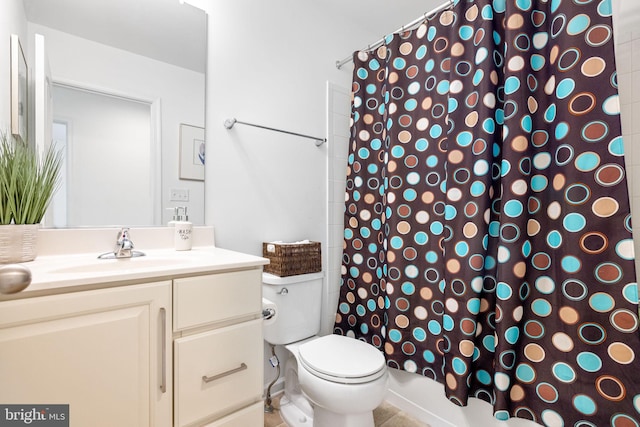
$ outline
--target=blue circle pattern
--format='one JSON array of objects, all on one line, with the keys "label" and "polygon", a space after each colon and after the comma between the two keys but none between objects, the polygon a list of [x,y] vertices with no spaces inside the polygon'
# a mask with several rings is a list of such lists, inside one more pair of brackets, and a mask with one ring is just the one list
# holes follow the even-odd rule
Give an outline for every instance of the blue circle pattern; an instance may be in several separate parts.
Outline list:
[{"label": "blue circle pattern", "polygon": [[334,332],[364,339],[384,352],[389,366],[423,375],[445,384],[447,398],[463,406],[471,396],[493,403],[496,419],[527,418],[544,425],[599,426],[637,425],[640,412],[640,373],[632,368],[640,351],[638,332],[638,297],[620,125],[616,72],[614,67],[610,0],[455,0],[453,10],[440,14],[411,31],[386,37],[386,44],[372,52],[357,52],[354,56],[352,127],[347,179],[342,286]]}]

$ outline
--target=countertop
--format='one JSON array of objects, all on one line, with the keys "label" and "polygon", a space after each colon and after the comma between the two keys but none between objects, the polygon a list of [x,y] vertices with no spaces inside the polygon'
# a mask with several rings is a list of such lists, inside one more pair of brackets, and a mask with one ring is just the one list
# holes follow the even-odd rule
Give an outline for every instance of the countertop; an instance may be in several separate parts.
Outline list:
[{"label": "countertop", "polygon": [[260,267],[270,262],[264,258],[210,246],[201,246],[188,251],[177,251],[173,249],[156,249],[144,250],[145,256],[125,259],[98,259],[96,253],[39,256],[33,261],[21,264],[30,269],[32,274],[32,282],[27,288],[16,294],[4,295],[0,294],[0,300],[9,300],[56,294],[170,279],[178,277],[232,270]]}]

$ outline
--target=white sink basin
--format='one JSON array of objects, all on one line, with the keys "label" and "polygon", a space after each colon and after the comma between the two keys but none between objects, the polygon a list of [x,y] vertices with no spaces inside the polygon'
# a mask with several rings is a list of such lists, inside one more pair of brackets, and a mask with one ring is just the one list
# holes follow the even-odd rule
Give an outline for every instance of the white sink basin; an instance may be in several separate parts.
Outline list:
[{"label": "white sink basin", "polygon": [[170,267],[185,263],[185,258],[154,257],[146,256],[115,259],[95,259],[90,262],[78,264],[52,269],[51,273],[57,274],[92,273],[100,273],[111,272],[128,271],[144,269],[151,269],[161,267]]}]

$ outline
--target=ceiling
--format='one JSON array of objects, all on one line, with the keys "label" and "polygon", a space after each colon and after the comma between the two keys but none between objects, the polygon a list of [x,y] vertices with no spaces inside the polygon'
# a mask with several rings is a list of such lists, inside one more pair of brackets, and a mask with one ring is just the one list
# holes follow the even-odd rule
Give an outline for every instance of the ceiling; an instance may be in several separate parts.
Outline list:
[{"label": "ceiling", "polygon": [[204,72],[206,57],[206,17],[203,11],[188,4],[180,4],[178,0],[23,0],[28,21],[32,22],[104,44],[129,51],[199,72]]},{"label": "ceiling", "polygon": [[380,38],[398,29],[404,25],[418,18],[422,15],[447,2],[447,0],[316,0],[317,4],[321,4],[336,11],[348,17],[360,27],[365,29],[375,34],[379,34]]},{"label": "ceiling", "polygon": [[[206,18],[204,12],[187,3],[182,4],[177,0],[23,0],[28,21],[98,42],[200,72],[204,72],[206,56]],[[444,2],[446,0],[311,0],[312,8],[322,7],[329,10],[331,14],[340,14],[365,31],[383,37]],[[346,50],[359,48],[364,46],[345,46]]]}]

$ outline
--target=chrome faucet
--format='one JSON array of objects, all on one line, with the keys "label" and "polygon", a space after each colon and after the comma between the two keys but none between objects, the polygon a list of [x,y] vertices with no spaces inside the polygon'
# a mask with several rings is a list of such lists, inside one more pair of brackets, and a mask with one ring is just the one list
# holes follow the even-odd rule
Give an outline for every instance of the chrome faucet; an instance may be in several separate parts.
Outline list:
[{"label": "chrome faucet", "polygon": [[116,258],[131,258],[133,255],[133,251],[134,245],[129,236],[129,228],[122,228],[118,233],[116,244],[113,252]]},{"label": "chrome faucet", "polygon": [[140,251],[133,251],[134,245],[130,238],[129,233],[129,228],[124,227],[118,232],[116,244],[113,251],[104,253],[98,256],[99,259],[124,259],[136,257],[145,256],[145,253]]}]

